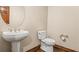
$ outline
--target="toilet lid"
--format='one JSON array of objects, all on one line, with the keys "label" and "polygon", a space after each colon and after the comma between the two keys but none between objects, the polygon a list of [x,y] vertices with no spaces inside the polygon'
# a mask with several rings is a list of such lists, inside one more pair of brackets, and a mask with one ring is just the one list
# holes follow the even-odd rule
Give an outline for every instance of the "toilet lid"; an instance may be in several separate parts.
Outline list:
[{"label": "toilet lid", "polygon": [[46,42],[52,43],[56,41],[55,40],[50,38],[45,38],[45,39],[41,41]]}]

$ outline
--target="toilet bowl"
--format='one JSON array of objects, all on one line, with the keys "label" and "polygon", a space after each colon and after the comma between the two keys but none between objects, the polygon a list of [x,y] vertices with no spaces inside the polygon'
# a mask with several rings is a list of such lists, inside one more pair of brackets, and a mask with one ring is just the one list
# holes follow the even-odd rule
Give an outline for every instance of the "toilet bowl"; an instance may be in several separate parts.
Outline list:
[{"label": "toilet bowl", "polygon": [[54,41],[55,42],[53,39],[49,38],[45,38],[45,39],[41,41],[48,45],[54,45]]},{"label": "toilet bowl", "polygon": [[41,47],[40,48],[44,51],[49,52],[53,52],[53,45],[55,44],[55,40],[51,38],[47,37],[47,35],[46,31],[38,31],[38,38],[41,42]]}]

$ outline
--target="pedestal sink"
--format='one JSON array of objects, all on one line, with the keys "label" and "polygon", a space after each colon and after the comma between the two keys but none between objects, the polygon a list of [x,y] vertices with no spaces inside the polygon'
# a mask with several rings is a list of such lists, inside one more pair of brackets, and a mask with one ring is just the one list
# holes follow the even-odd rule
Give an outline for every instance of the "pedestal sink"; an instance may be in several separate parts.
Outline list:
[{"label": "pedestal sink", "polygon": [[2,37],[7,41],[11,42],[12,46],[12,52],[20,52],[21,50],[20,45],[20,41],[24,39],[28,36],[29,32],[27,31],[17,31],[15,32],[2,32]]}]

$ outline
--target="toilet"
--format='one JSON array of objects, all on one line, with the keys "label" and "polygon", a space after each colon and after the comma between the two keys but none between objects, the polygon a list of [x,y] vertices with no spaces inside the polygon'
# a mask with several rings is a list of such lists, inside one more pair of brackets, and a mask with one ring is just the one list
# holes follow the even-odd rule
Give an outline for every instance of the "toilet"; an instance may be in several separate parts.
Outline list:
[{"label": "toilet", "polygon": [[55,40],[51,38],[48,37],[46,31],[38,31],[38,38],[41,42],[41,47],[40,47],[43,51],[48,52],[53,52],[53,45],[55,44]]}]

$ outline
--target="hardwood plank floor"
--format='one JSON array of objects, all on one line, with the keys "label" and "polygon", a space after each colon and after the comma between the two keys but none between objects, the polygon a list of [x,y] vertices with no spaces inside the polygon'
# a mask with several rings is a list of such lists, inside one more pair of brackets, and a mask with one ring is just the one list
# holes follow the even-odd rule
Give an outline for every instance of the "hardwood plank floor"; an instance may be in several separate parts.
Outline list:
[{"label": "hardwood plank floor", "polygon": [[[45,52],[41,49],[39,48],[41,47],[37,48],[27,51],[28,52]],[[54,51],[52,52],[67,52],[65,51],[54,47]]]},{"label": "hardwood plank floor", "polygon": [[[66,48],[62,46],[56,45],[54,45],[53,48],[54,49],[53,52],[78,52],[71,49],[67,48]],[[45,52],[41,49],[40,48],[40,44],[39,46],[35,47],[32,49],[26,52]]]},{"label": "hardwood plank floor", "polygon": [[[52,52],[65,52],[65,51],[58,49],[54,47],[54,51]],[[39,49],[35,52],[45,52],[43,50]]]},{"label": "hardwood plank floor", "polygon": [[66,52],[66,51],[59,49],[54,47],[54,52]]}]

